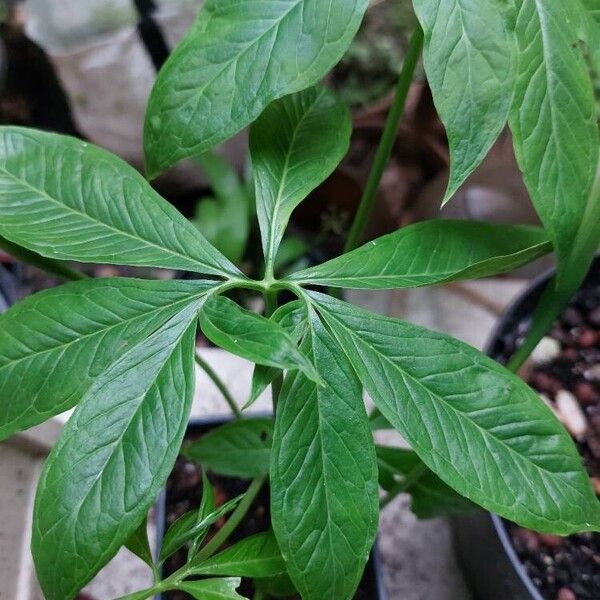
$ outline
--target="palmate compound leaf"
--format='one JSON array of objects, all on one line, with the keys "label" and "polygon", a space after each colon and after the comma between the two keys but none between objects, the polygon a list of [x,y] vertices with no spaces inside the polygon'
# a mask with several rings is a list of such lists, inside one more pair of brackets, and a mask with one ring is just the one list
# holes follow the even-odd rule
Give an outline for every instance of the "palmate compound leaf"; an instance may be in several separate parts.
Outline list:
[{"label": "palmate compound leaf", "polygon": [[144,137],[147,174],[152,178],[182,159],[199,154],[227,139],[254,121],[272,101],[315,84],[338,62],[348,47],[358,28],[368,4],[368,0],[280,0],[276,2],[268,0],[206,0],[197,21],[161,70],[151,94],[147,110]]},{"label": "palmate compound leaf", "polygon": [[256,191],[256,206],[261,232],[263,249],[267,264],[272,266],[291,214],[298,204],[333,172],[348,150],[352,128],[349,110],[333,93],[323,86],[316,86],[282,98],[269,105],[250,128],[250,147]]},{"label": "palmate compound leaf", "polygon": [[352,364],[364,386],[381,412],[405,438],[424,463],[446,483],[474,502],[524,526],[544,532],[563,534],[600,529],[600,504],[595,496],[575,445],[566,431],[540,399],[523,381],[475,349],[453,338],[401,321],[373,314],[322,294],[309,292],[324,320]]},{"label": "palmate compound leaf", "polygon": [[288,280],[307,284],[324,285],[337,287],[377,289],[415,287],[489,276],[512,270],[530,262],[551,251],[552,245],[543,229],[537,227],[502,225],[475,221],[431,220],[408,226],[372,241],[353,251],[319,265],[289,275]]},{"label": "palmate compound leaf", "polygon": [[74,596],[114,555],[136,529],[171,471],[186,429],[194,388],[194,347],[198,305],[190,305],[172,318],[148,338],[134,347],[96,380],[76,409],[47,460],[39,482],[34,509],[32,550],[38,578],[47,600],[65,600]]},{"label": "palmate compound leaf", "polygon": [[504,0],[413,0],[415,11],[425,34],[424,65],[436,107],[446,128],[450,149],[451,162],[450,179],[444,201],[449,199],[483,159],[505,126],[508,118],[514,91],[517,58],[514,37],[514,9],[511,2]]},{"label": "palmate compound leaf", "polygon": [[[566,289],[569,294],[575,291],[584,277],[598,243],[597,225],[600,212],[600,201],[590,192],[598,166],[599,140],[596,106],[591,82],[580,42],[581,6],[578,2],[546,2],[539,0],[517,0],[516,36],[519,53],[519,62],[516,92],[509,123],[512,131],[516,156],[533,203],[554,244],[558,259],[557,283],[560,290]],[[595,236],[595,243],[580,246],[579,242],[592,232]]]},{"label": "palmate compound leaf", "polygon": [[271,460],[271,511],[273,527],[290,576],[304,600],[347,600],[354,595],[376,535],[378,517],[377,468],[373,440],[363,402],[361,386],[344,355],[320,322],[316,314],[311,310],[309,331],[302,345],[303,350],[310,356],[325,381],[319,386],[299,372],[291,373],[285,379],[277,412]]},{"label": "palmate compound leaf", "polygon": [[96,378],[169,319],[187,306],[197,303],[216,283],[208,281],[152,281],[127,278],[108,278],[75,282],[35,294],[15,305],[0,317],[0,439],[4,439],[16,432],[40,423],[74,406]]},{"label": "palmate compound leaf", "polygon": [[213,275],[241,276],[241,272],[204,239],[197,229],[172,206],[157,194],[137,171],[111,153],[75,138],[18,127],[0,127],[0,235],[13,242],[49,258],[86,262],[158,267],[185,270]]}]

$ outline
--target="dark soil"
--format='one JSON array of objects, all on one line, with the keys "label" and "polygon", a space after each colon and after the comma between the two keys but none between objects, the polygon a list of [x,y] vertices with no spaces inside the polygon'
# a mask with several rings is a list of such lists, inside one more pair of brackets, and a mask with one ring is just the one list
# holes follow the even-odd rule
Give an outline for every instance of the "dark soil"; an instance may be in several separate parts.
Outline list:
[{"label": "dark soil", "polygon": [[[166,485],[166,528],[186,512],[198,508],[202,494],[202,480],[200,467],[182,457],[179,457]],[[264,486],[252,505],[247,516],[229,538],[228,544],[234,543],[246,537],[270,529],[269,496],[268,486]],[[218,506],[248,489],[249,482],[241,479],[219,476],[209,472],[208,477],[215,489],[215,496]],[[376,600],[377,596],[374,590],[372,565],[369,563],[354,600]],[[187,553],[187,546],[166,561],[164,568],[165,576],[171,574],[185,564]],[[242,585],[238,590],[241,595],[251,598],[254,591],[251,581],[242,579]],[[191,600],[191,596],[179,591],[164,593],[165,600]],[[186,440],[198,439],[202,435],[193,426],[187,430]],[[207,542],[225,522],[226,518],[222,518],[208,534]],[[207,432],[213,427],[203,427],[203,433]],[[289,600],[300,600],[297,595]]]},{"label": "dark soil", "polygon": [[[544,395],[561,420],[568,426],[568,415],[561,414],[555,400],[564,389],[575,397],[587,424],[584,431],[572,433],[597,493],[600,493],[600,287],[595,276],[585,285],[555,324],[550,336],[560,343],[560,353],[547,363],[525,365],[520,374],[535,389]],[[539,534],[508,523],[513,544],[529,575],[546,600],[600,600],[600,534],[588,533],[566,537]],[[502,338],[497,358],[501,363],[506,361],[527,329],[529,322],[525,320],[513,327],[513,333]]]}]

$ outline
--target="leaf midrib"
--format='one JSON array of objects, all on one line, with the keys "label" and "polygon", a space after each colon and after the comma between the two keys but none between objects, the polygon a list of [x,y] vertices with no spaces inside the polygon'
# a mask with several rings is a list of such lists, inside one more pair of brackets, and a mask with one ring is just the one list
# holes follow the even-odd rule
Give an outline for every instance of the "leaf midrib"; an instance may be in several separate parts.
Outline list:
[{"label": "leaf midrib", "polygon": [[177,257],[178,258],[183,258],[185,262],[191,262],[199,265],[206,269],[210,269],[210,273],[220,274],[222,277],[223,273],[208,263],[204,263],[196,259],[151,241],[145,238],[117,228],[107,223],[103,222],[56,199],[51,196],[44,190],[38,188],[30,184],[25,180],[13,174],[4,167],[0,167],[1,172],[22,186],[44,197],[64,211],[70,212],[79,217],[89,221],[97,227],[106,229],[119,235],[130,238],[138,242],[143,242],[149,246]]}]

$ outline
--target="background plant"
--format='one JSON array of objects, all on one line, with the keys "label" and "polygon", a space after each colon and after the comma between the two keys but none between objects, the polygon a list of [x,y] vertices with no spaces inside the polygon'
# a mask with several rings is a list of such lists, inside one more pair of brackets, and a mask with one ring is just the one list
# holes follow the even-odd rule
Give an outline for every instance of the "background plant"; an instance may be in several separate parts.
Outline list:
[{"label": "background plant", "polygon": [[[398,288],[428,285],[506,272],[554,250],[558,272],[541,303],[530,334],[512,367],[524,359],[584,277],[600,240],[597,170],[600,143],[588,61],[597,62],[597,10],[593,2],[479,1],[414,0],[419,25],[414,32],[369,182],[347,243],[348,254],[279,279],[274,273],[278,253],[291,212],[340,162],[348,148],[352,122],[342,102],[318,82],[345,53],[367,7],[366,0],[297,0],[282,2],[207,0],[195,25],[161,70],[148,105],[145,139],[148,175],[152,178],[184,158],[201,155],[248,125],[265,277],[251,280],[152,189],[142,176],[108,152],[72,138],[14,127],[0,129],[0,235],[39,262],[72,261],[162,267],[202,274],[207,280],[149,281],[120,278],[78,281],[31,296],[0,317],[0,435],[2,439],[76,405],[76,409],[42,470],[35,504],[32,548],[39,580],[48,600],[70,600],[125,544],[154,568],[156,585],[129,597],[139,600],[168,589],[181,589],[198,598],[238,598],[239,577],[252,577],[259,590],[292,585],[306,600],[352,598],[376,534],[379,507],[378,482],[388,493],[382,504],[403,490],[412,492],[416,512],[427,517],[442,510],[461,511],[472,502],[529,528],[562,534],[600,529],[599,505],[571,438],[533,391],[514,374],[462,342],[405,322],[367,312],[313,288]],[[507,122],[512,130],[517,157],[544,229],[457,221],[418,223],[357,248],[423,45],[425,70],[450,142],[452,165],[447,200],[481,161]],[[145,516],[172,468],[186,428],[194,385],[194,341],[197,324],[213,343],[257,363],[250,399],[271,384],[275,413],[273,421],[236,420],[184,451],[207,468],[254,479],[245,495],[219,508],[205,478],[202,505],[169,528],[158,557],[151,556],[145,534]],[[218,552],[268,477],[273,529]],[[372,428],[391,425],[409,441],[413,451],[374,447]],[[247,311],[226,296],[234,289],[251,289],[265,294],[266,316]],[[161,581],[161,561],[186,544],[189,562],[178,572]],[[210,542],[203,543],[208,527],[227,512],[228,522]],[[380,411],[369,420],[362,402],[365,388]],[[279,291],[295,293],[295,301],[278,308]]]}]

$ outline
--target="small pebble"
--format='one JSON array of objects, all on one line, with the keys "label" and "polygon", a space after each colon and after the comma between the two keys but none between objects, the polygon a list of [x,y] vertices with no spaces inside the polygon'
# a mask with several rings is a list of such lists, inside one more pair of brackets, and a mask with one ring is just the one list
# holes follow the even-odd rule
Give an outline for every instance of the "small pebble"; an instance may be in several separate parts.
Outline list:
[{"label": "small pebble", "polygon": [[550,375],[541,371],[533,372],[531,379],[532,386],[540,392],[545,393],[552,396],[559,392],[562,388],[562,383]]},{"label": "small pebble", "polygon": [[579,326],[583,324],[584,320],[581,314],[578,310],[573,307],[568,307],[564,312],[562,316],[563,322],[570,327],[575,327]]},{"label": "small pebble", "polygon": [[599,333],[591,329],[583,329],[577,338],[577,345],[583,348],[591,348],[597,345],[599,340]]},{"label": "small pebble", "polygon": [[573,591],[568,588],[564,587],[558,591],[557,595],[556,600],[577,600],[577,597]]},{"label": "small pebble", "polygon": [[585,414],[581,408],[575,396],[566,390],[561,390],[556,395],[555,401],[557,410],[564,425],[575,438],[580,439],[585,435],[588,427],[588,423]]},{"label": "small pebble", "polygon": [[589,435],[586,440],[590,451],[596,459],[600,460],[600,437],[596,435]]},{"label": "small pebble", "polygon": [[538,534],[539,539],[541,543],[550,548],[557,548],[561,546],[563,542],[563,538],[560,536],[548,534]]},{"label": "small pebble", "polygon": [[600,381],[600,364],[596,365],[595,365],[589,369],[587,369],[584,373],[584,377],[590,381]]},{"label": "small pebble", "polygon": [[587,382],[580,382],[575,385],[574,392],[579,401],[584,404],[593,404],[597,402],[599,398],[599,396],[595,388],[591,383]]},{"label": "small pebble", "polygon": [[516,545],[532,553],[538,551],[540,547],[540,543],[538,534],[529,530],[521,528],[515,528],[512,533],[513,539]]},{"label": "small pebble", "polygon": [[556,340],[550,337],[543,337],[531,354],[531,359],[534,364],[547,364],[559,356],[561,349],[560,343]]},{"label": "small pebble", "polygon": [[596,494],[596,495],[600,496],[600,478],[596,477],[591,477],[592,485]]},{"label": "small pebble", "polygon": [[588,316],[589,322],[593,325],[599,327],[600,327],[600,306],[591,311]]}]

